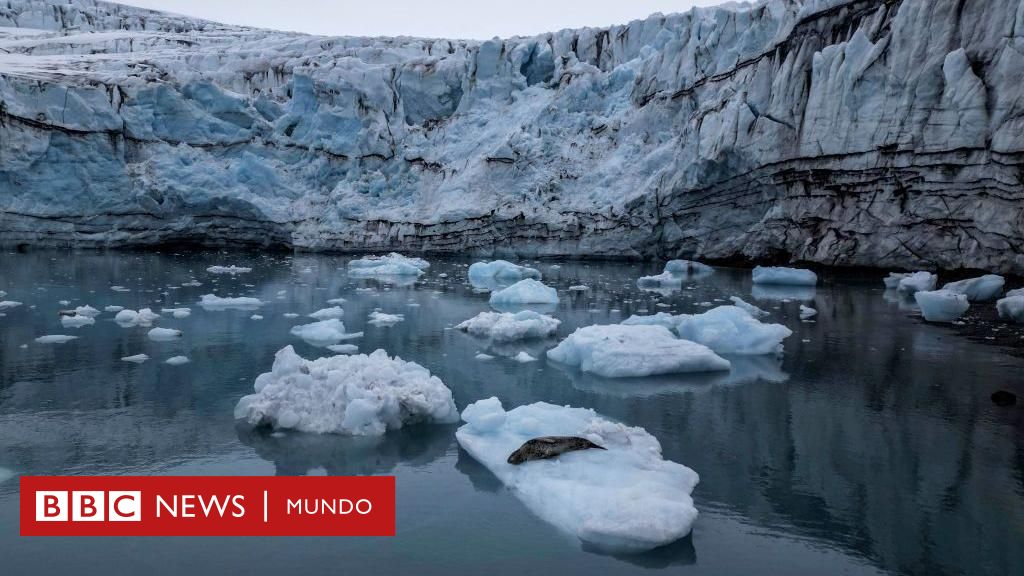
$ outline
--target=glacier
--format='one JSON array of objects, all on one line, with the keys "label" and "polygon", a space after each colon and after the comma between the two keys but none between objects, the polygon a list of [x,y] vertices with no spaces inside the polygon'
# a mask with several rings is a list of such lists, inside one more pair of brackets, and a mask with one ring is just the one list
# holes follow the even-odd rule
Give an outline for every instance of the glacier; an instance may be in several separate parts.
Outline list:
[{"label": "glacier", "polygon": [[653,16],[625,24],[487,41],[410,38],[325,37],[232,26],[93,0],[7,0],[0,12],[0,244],[111,247],[173,243],[274,246],[313,250],[470,254],[482,257],[592,256],[884,267],[892,269],[977,269],[997,273],[1024,273],[1024,97],[1024,0],[773,0]]}]

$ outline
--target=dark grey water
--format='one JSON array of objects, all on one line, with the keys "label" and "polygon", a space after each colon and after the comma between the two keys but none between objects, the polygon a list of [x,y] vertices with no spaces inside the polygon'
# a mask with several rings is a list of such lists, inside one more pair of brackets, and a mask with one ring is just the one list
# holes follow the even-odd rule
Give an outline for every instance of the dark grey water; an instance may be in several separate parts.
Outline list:
[{"label": "dark grey water", "polygon": [[[508,358],[475,361],[482,342],[449,327],[488,308],[486,296],[465,285],[465,262],[438,260],[416,285],[387,287],[374,281],[347,281],[343,257],[239,253],[165,254],[32,252],[0,255],[0,290],[23,305],[0,316],[0,468],[23,474],[395,474],[399,493],[397,538],[189,538],[47,539],[18,537],[16,478],[0,482],[0,563],[7,574],[208,574],[353,573],[628,574],[658,570],[694,574],[1024,574],[1024,419],[1020,408],[995,408],[988,397],[998,387],[1024,394],[1024,361],[1005,347],[985,345],[919,320],[912,306],[885,298],[879,278],[826,278],[812,296],[816,322],[800,322],[797,301],[754,299],[747,270],[722,270],[665,297],[635,289],[636,276],[660,272],[655,265],[596,263],[536,263],[560,293],[561,336],[582,324],[617,322],[634,313],[699,312],[736,294],[771,311],[771,320],[793,328],[784,357],[746,362],[729,377],[692,376],[619,382],[586,377],[544,361],[542,352],[556,341],[488,351],[503,356],[527,349],[541,361],[522,365]],[[236,425],[232,407],[286,343],[308,358],[327,353],[289,336],[289,327],[308,320],[281,315],[316,311],[332,297],[346,297],[344,322],[350,331],[365,330],[361,351],[379,348],[426,366],[452,389],[458,406],[496,394],[507,407],[538,401],[589,407],[658,436],[666,458],[686,464],[702,476],[694,496],[700,515],[691,538],[640,556],[610,557],[582,550],[579,543],[536,518],[484,468],[458,449],[451,426],[419,426],[374,439],[289,434],[277,438]],[[63,299],[75,306],[192,307],[188,319],[163,318],[157,325],[184,330],[179,342],[149,342],[144,328],[121,329],[106,312],[90,327],[62,329],[57,312]],[[254,295],[268,302],[257,321],[244,311],[208,312],[195,305],[201,294]],[[385,329],[365,324],[369,311],[404,313],[406,321]],[[253,266],[253,272],[233,277],[206,273],[211,264]],[[36,344],[43,333],[81,336],[63,345]],[[119,359],[142,351],[152,358],[139,366]],[[175,368],[162,361],[182,353],[192,362]],[[1006,327],[1000,341],[1017,341],[1021,329]],[[565,292],[573,284],[587,284],[588,292]],[[181,286],[194,277],[204,286]]]}]

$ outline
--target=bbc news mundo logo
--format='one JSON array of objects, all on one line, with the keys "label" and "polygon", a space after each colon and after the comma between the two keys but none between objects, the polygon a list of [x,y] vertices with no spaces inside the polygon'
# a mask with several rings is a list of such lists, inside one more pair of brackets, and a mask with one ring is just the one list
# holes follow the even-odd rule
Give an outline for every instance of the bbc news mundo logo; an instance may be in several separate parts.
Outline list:
[{"label": "bbc news mundo logo", "polygon": [[22,536],[393,536],[395,532],[395,478],[391,476],[358,477],[190,477],[25,476],[20,479],[20,531]]}]

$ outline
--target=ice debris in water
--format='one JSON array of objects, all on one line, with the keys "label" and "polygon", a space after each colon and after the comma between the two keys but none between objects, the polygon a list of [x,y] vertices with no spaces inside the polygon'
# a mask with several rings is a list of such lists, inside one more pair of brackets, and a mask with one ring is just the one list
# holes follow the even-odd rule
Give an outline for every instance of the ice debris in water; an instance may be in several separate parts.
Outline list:
[{"label": "ice debris in water", "polygon": [[291,328],[290,333],[304,340],[308,343],[319,346],[324,346],[337,343],[345,338],[346,334],[345,327],[341,320],[336,318],[332,318],[307,324],[295,326]]},{"label": "ice debris in water", "polygon": [[95,320],[92,316],[74,315],[64,315],[60,318],[62,326],[66,328],[70,327],[79,328],[83,326],[91,325],[95,324]]},{"label": "ice debris in water", "polygon": [[953,292],[965,295],[969,301],[973,302],[990,300],[995,298],[1001,294],[1005,281],[1002,276],[992,274],[988,274],[983,276],[945,284],[942,288],[942,290]]},{"label": "ice debris in water", "polygon": [[484,353],[477,353],[474,357],[475,359],[483,361],[487,360],[491,360],[495,358],[493,357],[495,356]]},{"label": "ice debris in water", "polygon": [[558,304],[557,291],[537,280],[529,278],[517,282],[510,286],[492,293],[489,300],[491,305],[547,304]]},{"label": "ice debris in water", "polygon": [[1024,323],[1024,288],[1020,289],[1012,290],[1006,293],[1005,297],[997,301],[997,310],[1000,318],[1010,320],[1019,323]]},{"label": "ice debris in water", "polygon": [[589,287],[585,285],[573,285],[568,288],[569,291],[585,291],[589,290]]},{"label": "ice debris in water", "polygon": [[565,364],[578,367],[583,371],[606,377],[640,377],[662,374],[730,370],[730,363],[702,344],[676,338],[666,327],[652,325],[595,325],[579,328],[547,353],[548,359]]},{"label": "ice debris in water", "polygon": [[144,308],[137,311],[126,309],[119,311],[114,318],[115,322],[124,327],[137,326],[147,326],[159,318],[160,316],[148,308]]},{"label": "ice debris in water", "polygon": [[325,347],[329,350],[337,354],[353,354],[358,352],[358,346],[351,344],[335,344]]},{"label": "ice debris in water", "polygon": [[251,272],[252,268],[246,267],[241,267],[234,265],[224,267],[226,266],[215,265],[207,268],[207,272],[215,274],[228,274],[232,275]]},{"label": "ice debris in water", "polygon": [[142,353],[131,356],[123,357],[120,360],[133,363],[140,364],[144,362],[149,359],[149,356],[143,353]]},{"label": "ice debris in water", "polygon": [[271,371],[257,377],[254,387],[255,393],[241,398],[235,409],[235,418],[245,420],[253,425],[268,425],[278,429],[293,429],[304,432],[358,435],[378,435],[410,424],[435,422],[440,423],[457,421],[458,414],[451,392],[442,381],[418,364],[390,357],[382,349],[367,355],[337,355],[309,361],[297,355],[290,345],[277,352]]},{"label": "ice debris in water", "polygon": [[198,304],[205,309],[211,311],[215,311],[231,309],[254,309],[263,305],[263,302],[257,298],[251,297],[219,297],[213,294],[207,294],[202,296]]},{"label": "ice debris in water", "polygon": [[466,331],[472,335],[489,338],[495,342],[505,342],[533,338],[544,338],[554,334],[561,322],[553,317],[527,310],[516,313],[484,312],[455,326],[455,328]]},{"label": "ice debris in water", "polygon": [[969,307],[968,297],[963,294],[943,289],[932,291],[918,291],[914,293],[914,298],[921,310],[922,314],[927,321],[934,322],[951,322],[957,319],[967,311]]},{"label": "ice debris in water", "polygon": [[804,286],[815,286],[817,283],[817,275],[812,270],[784,267],[768,267],[756,266],[752,272],[752,280],[754,284],[770,284]]},{"label": "ice debris in water", "polygon": [[398,323],[404,320],[404,314],[392,314],[384,313],[378,310],[374,310],[369,314],[368,323],[379,327],[390,326]]},{"label": "ice debris in water", "polygon": [[809,319],[817,315],[817,310],[815,309],[801,304],[799,308],[799,317],[804,320]]},{"label": "ice debris in water", "polygon": [[429,267],[429,263],[421,258],[408,257],[393,252],[384,256],[368,256],[348,262],[348,276],[353,277],[398,276],[419,276]]},{"label": "ice debris in water", "polygon": [[167,364],[176,366],[185,364],[190,362],[189,358],[185,356],[179,356],[174,356],[168,359],[164,362]]},{"label": "ice debris in water", "polygon": [[703,345],[720,354],[756,355],[782,353],[782,341],[793,333],[790,329],[780,324],[770,324],[760,322],[743,309],[735,306],[720,306],[697,315],[682,315],[676,329],[680,337]]},{"label": "ice debris in water", "polygon": [[666,263],[664,270],[673,274],[690,275],[704,275],[713,273],[714,269],[710,266],[699,262],[679,259],[677,260],[671,260]]},{"label": "ice debris in water", "polygon": [[343,309],[337,305],[333,307],[321,309],[308,315],[310,317],[318,320],[322,320],[334,318],[339,318],[343,317],[344,313]]},{"label": "ice debris in water", "polygon": [[528,353],[524,351],[520,351],[512,358],[516,361],[520,363],[527,363],[536,361],[537,359]]},{"label": "ice debris in water", "polygon": [[185,318],[190,316],[191,312],[190,308],[162,308],[160,313],[167,314],[171,314],[175,318]]},{"label": "ice debris in water", "polygon": [[113,305],[109,305],[104,308],[104,311],[116,313],[121,311],[125,309],[123,306]]},{"label": "ice debris in water", "polygon": [[5,300],[0,302],[0,310],[4,310],[17,307],[22,305],[22,302]]},{"label": "ice debris in water", "polygon": [[14,472],[11,471],[5,468],[0,467],[0,483],[4,482],[15,476]]},{"label": "ice debris in water", "polygon": [[38,343],[45,344],[62,344],[67,342],[78,338],[77,336],[63,335],[45,335],[37,338],[34,340]]},{"label": "ice debris in water", "polygon": [[734,305],[746,311],[747,313],[756,318],[760,318],[768,316],[768,312],[752,304],[748,303],[738,296],[731,296],[730,299]]},{"label": "ice debris in water", "polygon": [[100,315],[101,313],[99,310],[88,305],[77,306],[73,311],[74,315],[93,318]]},{"label": "ice debris in water", "polygon": [[685,277],[666,271],[658,275],[640,277],[637,281],[637,286],[643,288],[647,287],[680,288]]},{"label": "ice debris in water", "polygon": [[883,279],[884,286],[888,290],[895,290],[899,288],[899,284],[902,279],[910,275],[909,273],[890,272],[887,277]]},{"label": "ice debris in water", "polygon": [[[659,441],[642,428],[629,426],[606,419],[589,409],[560,406],[539,402],[505,411],[496,397],[469,404],[461,414],[465,424],[457,430],[456,437],[461,447],[491,472],[537,516],[588,545],[612,553],[638,553],[668,544],[689,534],[698,515],[690,494],[699,481],[698,474],[683,465],[663,459]],[[507,463],[508,456],[528,440],[543,436],[573,436],[585,438],[606,449],[567,452],[553,459],[529,461],[517,466]]]},{"label": "ice debris in water", "polygon": [[937,282],[937,275],[924,271],[920,271],[905,275],[899,280],[897,288],[900,292],[908,296],[920,291],[930,291],[934,290]]},{"label": "ice debris in water", "polygon": [[331,305],[339,305],[345,303],[347,300],[344,298],[335,298],[327,300],[327,303]]},{"label": "ice debris in water", "polygon": [[541,281],[542,276],[540,272],[533,268],[517,265],[504,260],[495,260],[490,262],[478,262],[471,265],[468,270],[468,278],[471,283],[488,285],[491,280],[513,282],[529,278]]},{"label": "ice debris in water", "polygon": [[176,340],[182,336],[182,331],[175,329],[157,327],[151,329],[147,334],[149,339],[155,341],[165,341]]}]

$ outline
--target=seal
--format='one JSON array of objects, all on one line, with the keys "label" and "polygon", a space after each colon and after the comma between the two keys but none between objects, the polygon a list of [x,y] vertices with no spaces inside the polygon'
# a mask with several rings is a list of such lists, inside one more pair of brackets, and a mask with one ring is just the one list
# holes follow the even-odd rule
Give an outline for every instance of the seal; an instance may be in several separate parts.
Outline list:
[{"label": "seal", "polygon": [[518,465],[531,460],[548,459],[556,457],[566,452],[590,449],[597,449],[604,450],[606,449],[584,438],[568,436],[546,436],[528,440],[508,457],[507,462],[514,465]]}]

